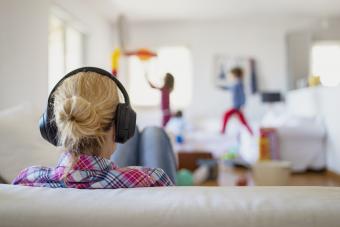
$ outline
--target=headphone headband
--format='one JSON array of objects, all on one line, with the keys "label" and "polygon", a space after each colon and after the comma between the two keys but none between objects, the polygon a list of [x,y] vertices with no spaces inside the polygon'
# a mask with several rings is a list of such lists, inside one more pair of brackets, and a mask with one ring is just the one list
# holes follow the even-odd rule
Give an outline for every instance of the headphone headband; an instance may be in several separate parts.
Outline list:
[{"label": "headphone headband", "polygon": [[52,89],[48,98],[48,105],[50,105],[51,101],[51,99],[55,91],[63,82],[63,81],[76,74],[80,72],[92,72],[105,76],[114,81],[117,86],[123,95],[125,104],[129,105],[130,107],[130,101],[127,92],[124,87],[119,80],[110,73],[107,71],[100,68],[94,67],[82,67],[80,68],[79,68],[70,72],[63,77]]}]

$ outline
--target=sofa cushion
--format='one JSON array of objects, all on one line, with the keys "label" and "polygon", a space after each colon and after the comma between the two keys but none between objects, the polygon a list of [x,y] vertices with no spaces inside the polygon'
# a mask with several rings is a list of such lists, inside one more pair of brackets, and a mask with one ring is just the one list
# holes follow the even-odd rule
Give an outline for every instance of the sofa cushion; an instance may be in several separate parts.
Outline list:
[{"label": "sofa cushion", "polygon": [[59,154],[56,150],[56,148],[46,142],[41,138],[38,126],[38,122],[39,116],[32,105],[26,103],[1,111],[0,112],[0,178],[1,178],[8,183],[12,181],[19,172],[21,170],[29,166],[36,165],[52,166],[56,164]]}]

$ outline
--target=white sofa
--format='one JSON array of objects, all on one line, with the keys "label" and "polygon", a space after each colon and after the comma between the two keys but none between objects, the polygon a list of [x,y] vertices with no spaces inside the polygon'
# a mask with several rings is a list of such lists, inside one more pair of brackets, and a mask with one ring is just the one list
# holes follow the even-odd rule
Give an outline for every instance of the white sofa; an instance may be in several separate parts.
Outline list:
[{"label": "white sofa", "polygon": [[[267,227],[286,226],[340,226],[340,188],[306,187],[247,187],[243,188],[231,187],[184,187],[96,190],[55,189],[18,186],[0,184],[0,227],[21,226],[47,227],[62,226],[82,227],[91,226],[108,226],[127,227],[134,226],[139,227],[148,226],[237,226]],[[41,139],[37,127],[38,116],[27,104],[0,112],[0,175],[6,182],[11,182],[22,168],[32,165],[42,165],[53,166],[56,162],[58,155],[54,148]]]},{"label": "white sofa", "polygon": [[291,167],[293,172],[302,172],[308,169],[315,170],[321,170],[326,168],[326,131],[322,122],[320,119],[298,118],[297,117],[289,123],[291,124],[287,124],[278,128],[278,132],[280,144],[280,149],[281,159],[288,161],[292,164]]},{"label": "white sofa", "polygon": [[296,113],[285,112],[283,111],[291,108],[284,107],[284,109],[278,109],[277,113],[268,111],[262,120],[261,125],[263,127],[272,127],[277,129],[279,140],[279,150],[281,159],[291,163],[291,170],[294,172],[302,172],[309,169],[314,170],[321,170],[326,168],[326,148],[327,132],[321,117],[314,117],[297,115]]},{"label": "white sofa", "polygon": [[161,227],[189,226],[201,227],[213,226],[254,227],[285,227],[289,226],[304,227],[336,227],[340,226],[340,188],[312,187],[183,187],[95,190],[58,189],[26,187],[0,184],[0,227],[18,226],[51,227],[60,226],[85,227],[89,226],[146,227],[154,226]]}]

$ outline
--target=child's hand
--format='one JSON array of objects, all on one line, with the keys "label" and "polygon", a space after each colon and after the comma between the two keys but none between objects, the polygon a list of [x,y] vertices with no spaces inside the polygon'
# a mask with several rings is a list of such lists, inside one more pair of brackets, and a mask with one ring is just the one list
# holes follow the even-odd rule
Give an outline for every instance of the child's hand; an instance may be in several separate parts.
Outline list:
[{"label": "child's hand", "polygon": [[148,79],[148,82],[150,86],[150,87],[155,88],[157,88],[151,83]]}]

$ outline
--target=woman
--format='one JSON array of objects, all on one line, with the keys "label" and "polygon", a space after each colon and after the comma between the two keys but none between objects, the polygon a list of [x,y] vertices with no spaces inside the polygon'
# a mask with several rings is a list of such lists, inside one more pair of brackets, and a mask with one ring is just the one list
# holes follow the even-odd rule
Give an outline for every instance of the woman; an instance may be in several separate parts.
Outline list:
[{"label": "woman", "polygon": [[[29,186],[52,187],[86,188],[91,189],[166,186],[174,185],[168,175],[160,168],[135,168],[125,167],[119,168],[116,164],[123,163],[135,166],[142,164],[154,167],[161,167],[164,162],[170,167],[171,174],[176,165],[171,150],[171,146],[164,132],[150,129],[147,133],[153,135],[153,142],[151,147],[138,144],[146,140],[145,132],[140,136],[137,130],[131,144],[127,142],[126,149],[123,144],[112,157],[116,162],[109,160],[116,149],[115,136],[115,125],[112,124],[119,101],[116,83],[109,78],[92,71],[80,71],[64,80],[53,94],[54,100],[53,112],[58,132],[58,144],[62,147],[64,152],[55,168],[39,167],[30,167],[23,170],[12,183]],[[158,162],[163,158],[163,162]],[[159,136],[154,137],[155,133]],[[154,149],[158,149],[156,153]],[[164,147],[164,149],[157,148]]]},{"label": "woman", "polygon": [[172,74],[168,73],[166,73],[166,75],[164,79],[164,83],[163,87],[157,87],[154,85],[149,81],[150,86],[161,91],[161,108],[163,117],[162,120],[162,126],[165,127],[171,117],[170,100],[170,93],[173,91],[174,87],[174,78]]}]

